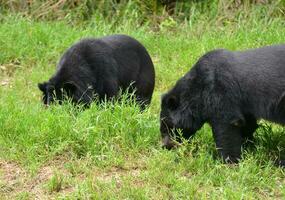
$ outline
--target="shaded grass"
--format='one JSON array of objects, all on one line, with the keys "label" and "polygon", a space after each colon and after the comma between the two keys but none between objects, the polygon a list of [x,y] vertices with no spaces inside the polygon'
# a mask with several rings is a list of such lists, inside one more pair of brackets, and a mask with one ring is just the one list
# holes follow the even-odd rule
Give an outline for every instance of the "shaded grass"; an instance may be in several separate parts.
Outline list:
[{"label": "shaded grass", "polygon": [[[72,27],[64,21],[54,22],[39,22],[16,16],[5,16],[0,25],[0,65],[5,67],[0,72],[0,81],[8,77],[9,81],[8,85],[0,86],[0,159],[18,164],[23,172],[16,179],[24,179],[16,185],[10,184],[10,180],[6,179],[4,168],[0,166],[0,188],[8,185],[9,190],[0,190],[6,198],[31,199],[40,194],[48,198],[91,199],[256,199],[282,199],[284,195],[284,172],[273,165],[274,160],[284,153],[284,130],[281,126],[263,124],[256,132],[257,145],[253,150],[244,151],[244,158],[238,166],[222,165],[218,159],[214,159],[216,153],[210,127],[206,124],[191,142],[187,142],[175,151],[167,151],[160,148],[159,122],[158,118],[159,114],[160,95],[174,85],[177,79],[187,72],[202,54],[214,48],[225,48],[233,50],[251,48],[284,42],[285,34],[284,21],[278,18],[270,20],[251,17],[246,21],[215,25],[203,21],[193,24],[189,22],[162,27],[158,33],[147,26],[133,28],[131,24],[122,25],[114,28],[110,24],[95,20],[80,26]],[[37,88],[37,83],[47,79],[54,73],[56,64],[63,51],[76,41],[83,37],[108,35],[114,33],[124,33],[135,37],[145,45],[153,59],[156,71],[156,85],[152,103],[149,109],[140,113],[138,106],[130,102],[109,103],[100,105],[92,104],[91,108],[83,111],[73,108],[68,102],[62,106],[53,105],[48,110],[41,105],[40,92]],[[36,177],[45,172],[50,167],[54,168],[44,181],[32,183]],[[37,185],[40,189],[36,190],[26,184]],[[15,69],[8,73],[8,68],[16,65]]]}]

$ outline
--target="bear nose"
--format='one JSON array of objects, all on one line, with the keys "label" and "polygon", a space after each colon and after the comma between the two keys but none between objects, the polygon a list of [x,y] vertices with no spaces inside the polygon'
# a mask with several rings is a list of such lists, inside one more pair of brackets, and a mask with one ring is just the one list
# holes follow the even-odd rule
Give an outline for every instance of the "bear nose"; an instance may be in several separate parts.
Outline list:
[{"label": "bear nose", "polygon": [[164,149],[171,150],[174,146],[175,145],[163,144],[162,147]]},{"label": "bear nose", "polygon": [[163,145],[162,143],[162,148],[167,148],[165,149],[170,150],[174,148],[175,146],[176,148],[176,146],[175,142],[171,140],[169,136],[165,136],[162,141]]}]

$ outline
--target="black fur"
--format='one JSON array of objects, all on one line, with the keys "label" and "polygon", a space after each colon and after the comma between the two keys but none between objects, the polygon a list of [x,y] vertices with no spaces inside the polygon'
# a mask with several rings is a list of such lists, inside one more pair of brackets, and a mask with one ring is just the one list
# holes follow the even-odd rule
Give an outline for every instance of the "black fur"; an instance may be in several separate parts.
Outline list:
[{"label": "black fur", "polygon": [[281,124],[285,125],[285,45],[278,45],[243,51],[236,51],[234,52],[222,49],[212,51],[202,56],[199,60],[189,72],[177,82],[175,86],[167,94],[162,97],[161,112],[161,132],[165,147],[169,149],[173,147],[174,143],[171,139],[171,134],[177,135],[177,128],[181,129],[184,137],[188,138],[201,128],[203,124],[207,122],[211,125],[217,149],[222,157],[225,161],[236,162],[241,158],[241,144],[247,139],[252,140],[255,131],[257,127],[257,119],[264,119]]},{"label": "black fur", "polygon": [[97,95],[100,100],[108,99],[117,95],[120,88],[125,92],[127,88],[129,93],[134,91],[130,90],[135,88],[135,95],[142,108],[150,103],[154,87],[155,79],[155,74],[152,61],[146,49],[137,40],[125,35],[113,35],[97,39],[84,39],[73,45],[65,52],[60,61],[57,68],[57,72],[46,82],[37,84],[39,88],[43,93],[43,102],[48,105],[58,99],[60,103],[64,96],[68,96],[75,103],[82,103],[88,106]]}]

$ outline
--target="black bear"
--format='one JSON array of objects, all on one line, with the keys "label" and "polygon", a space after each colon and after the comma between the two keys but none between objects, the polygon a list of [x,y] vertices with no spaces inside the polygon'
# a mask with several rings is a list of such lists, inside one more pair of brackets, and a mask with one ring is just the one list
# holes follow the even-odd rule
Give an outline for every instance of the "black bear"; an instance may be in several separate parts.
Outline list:
[{"label": "black bear", "polygon": [[241,157],[241,147],[244,140],[252,140],[253,134],[258,126],[257,119],[264,119],[284,125],[285,123],[285,45],[277,45],[243,51],[229,51],[224,49],[220,49],[209,52],[202,56],[189,72],[182,77],[171,90],[162,97],[160,119],[160,129],[164,146],[169,150],[177,144],[171,138],[179,134],[188,139],[192,135],[201,128],[204,123],[210,124],[218,151],[224,161],[232,162],[236,163]]},{"label": "black bear", "polygon": [[55,74],[46,82],[37,84],[39,88],[43,93],[43,100],[44,104],[48,105],[56,100],[61,101],[65,95],[71,99],[73,103],[81,103],[88,106],[97,95],[99,101],[113,97],[117,95],[121,88],[124,93],[128,88],[128,92],[134,92],[137,101],[143,108],[151,102],[152,94],[154,89],[155,79],[155,73],[153,64],[150,56],[144,46],[134,39],[125,35],[112,35],[96,39],[88,38],[80,41],[69,48],[64,54],[60,60]]}]

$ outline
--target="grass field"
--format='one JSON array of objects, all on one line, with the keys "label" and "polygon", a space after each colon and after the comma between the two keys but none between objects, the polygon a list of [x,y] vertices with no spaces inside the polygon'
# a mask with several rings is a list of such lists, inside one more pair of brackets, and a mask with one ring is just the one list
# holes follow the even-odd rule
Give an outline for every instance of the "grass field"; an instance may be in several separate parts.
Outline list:
[{"label": "grass field", "polygon": [[[274,166],[273,161],[284,154],[285,136],[283,127],[262,122],[255,135],[257,139],[255,148],[243,153],[244,159],[237,165],[224,165],[216,158],[216,152],[210,126],[205,125],[191,142],[187,142],[178,149],[169,152],[161,148],[159,126],[160,96],[174,85],[178,78],[188,71],[201,55],[214,48],[225,48],[233,50],[240,50],[285,42],[285,27],[284,20],[276,18],[251,17],[247,20],[216,24],[208,24],[204,22],[192,24],[191,21],[177,24],[171,18],[154,30],[147,25],[139,27],[127,22],[121,25],[116,26],[96,20],[74,27],[64,21],[44,22],[16,16],[7,16],[0,17],[0,194],[0,199],[151,199],[285,199],[285,174],[283,170]],[[123,33],[133,36],[146,46],[153,60],[156,71],[156,85],[152,103],[149,109],[141,113],[136,105],[130,102],[99,105],[93,104],[90,109],[83,111],[77,110],[67,103],[62,106],[55,105],[47,109],[41,104],[41,94],[37,87],[37,83],[48,79],[55,71],[56,64],[65,49],[82,37],[97,37],[114,33]]]}]

